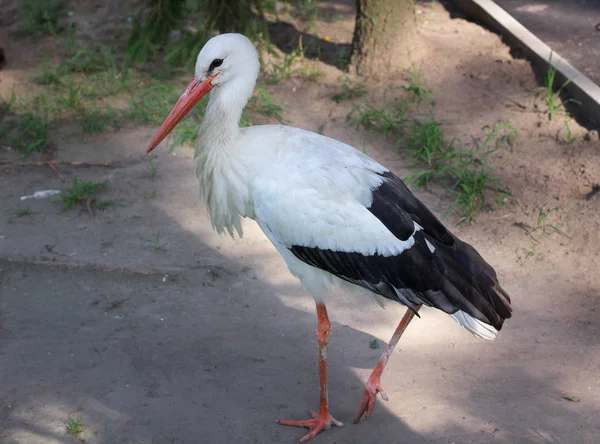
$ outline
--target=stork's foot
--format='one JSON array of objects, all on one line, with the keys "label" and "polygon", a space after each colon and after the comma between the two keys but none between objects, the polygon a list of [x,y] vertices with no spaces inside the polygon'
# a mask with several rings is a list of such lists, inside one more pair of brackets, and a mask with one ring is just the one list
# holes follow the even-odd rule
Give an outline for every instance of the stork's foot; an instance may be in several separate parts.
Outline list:
[{"label": "stork's foot", "polygon": [[314,418],[307,420],[278,420],[277,423],[283,425],[298,427],[305,427],[309,429],[309,433],[300,439],[298,443],[303,443],[315,437],[320,431],[329,429],[333,425],[341,427],[344,424],[334,419],[328,412],[326,415],[321,416],[313,410],[309,410],[309,414]]},{"label": "stork's foot", "polygon": [[388,398],[380,384],[380,374],[376,371],[374,371],[369,378],[366,383],[358,413],[353,421],[354,424],[358,423],[362,416],[366,413],[365,418],[368,419],[372,415],[375,405],[377,393],[380,393],[381,397],[384,401],[388,401]]}]

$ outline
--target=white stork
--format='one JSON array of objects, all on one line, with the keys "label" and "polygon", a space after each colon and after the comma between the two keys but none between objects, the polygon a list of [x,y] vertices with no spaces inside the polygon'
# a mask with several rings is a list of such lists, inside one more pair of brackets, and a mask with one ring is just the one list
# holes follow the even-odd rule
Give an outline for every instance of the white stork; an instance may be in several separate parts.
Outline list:
[{"label": "white stork", "polygon": [[388,400],[379,381],[388,359],[404,330],[422,305],[441,309],[478,338],[493,339],[511,313],[510,298],[499,284],[495,272],[473,248],[456,237],[412,194],[402,181],[387,169],[353,147],[327,137],[289,126],[267,125],[239,128],[239,119],[255,85],[260,66],[257,51],[249,39],[239,34],[223,34],[209,40],[199,54],[193,79],[148,146],[147,152],[153,150],[204,95],[211,92],[195,151],[195,167],[212,225],[217,232],[242,235],[241,218],[253,218],[284,259],[291,273],[297,277],[316,302],[318,354],[320,385],[320,408],[318,412],[309,411],[313,419],[278,422],[285,425],[305,427],[310,431],[299,442],[307,441],[332,425],[341,426],[330,414],[326,378],[327,346],[331,328],[324,298],[333,284],[347,290],[364,289],[407,306],[407,311],[373,372],[367,381],[355,423],[365,414],[368,419],[373,410],[377,393]]}]

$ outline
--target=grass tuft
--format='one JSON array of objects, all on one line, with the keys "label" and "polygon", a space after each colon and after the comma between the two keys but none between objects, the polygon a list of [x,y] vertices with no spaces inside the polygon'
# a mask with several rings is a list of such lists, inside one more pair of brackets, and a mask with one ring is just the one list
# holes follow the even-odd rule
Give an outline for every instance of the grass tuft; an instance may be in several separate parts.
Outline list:
[{"label": "grass tuft", "polygon": [[519,259],[523,258],[527,259],[533,257],[537,251],[537,247],[541,242],[545,247],[547,237],[552,231],[570,239],[569,235],[551,223],[547,221],[550,214],[558,210],[558,207],[550,208],[546,208],[546,204],[544,204],[537,209],[538,210],[535,227],[525,226],[528,228],[527,233],[531,239],[527,248],[521,248],[516,252]]},{"label": "grass tuft", "polygon": [[535,228],[531,231],[532,238],[535,234],[539,235],[539,240],[534,237],[534,241],[535,240],[539,242],[540,239],[545,245],[547,236],[549,232],[555,232],[565,237],[569,238],[569,235],[564,232],[552,224],[547,222],[548,216],[553,212],[558,211],[558,207],[547,209],[545,204],[538,208],[538,214],[536,220],[536,224]]},{"label": "grass tuft", "polygon": [[154,81],[141,93],[137,93],[128,101],[129,107],[125,113],[127,119],[137,124],[150,124],[157,125],[161,123],[165,118],[178,98],[178,95],[174,88],[168,84],[156,81]]},{"label": "grass tuft", "polygon": [[565,137],[568,144],[573,144],[571,143],[575,142],[576,138],[577,137],[573,136],[571,129],[569,125],[568,120],[565,119],[563,122],[565,129],[566,133]]},{"label": "grass tuft", "polygon": [[11,119],[6,119],[0,126],[0,142],[20,151],[22,156],[26,157],[35,152],[41,152],[49,150],[51,146],[48,140],[48,119],[44,114],[43,116],[27,113]]},{"label": "grass tuft", "polygon": [[[456,137],[447,143],[442,128],[443,122],[437,121],[432,111],[423,118],[407,117],[412,106],[419,106],[422,98],[428,96],[432,97],[424,87],[420,87],[420,70],[413,63],[410,72],[413,86],[397,88],[409,94],[389,100],[385,91],[382,106],[376,106],[369,101],[364,105],[354,105],[347,117],[357,128],[361,126],[377,131],[387,138],[395,137],[398,150],[415,160],[411,167],[420,170],[406,177],[406,182],[421,186],[426,186],[433,182],[441,184],[455,197],[450,210],[458,208],[462,214],[462,221],[470,222],[486,205],[486,196],[491,192],[504,196],[497,203],[503,202],[508,194],[494,178],[489,162],[489,157],[500,148],[507,146],[511,150],[517,146],[518,131],[507,122],[500,122],[493,127],[485,126],[481,129],[487,132],[480,141],[475,139],[471,149],[466,149],[462,141]],[[426,103],[428,108],[434,104]]]},{"label": "grass tuft", "polygon": [[20,0],[20,28],[19,33],[36,37],[51,36],[58,34],[61,30],[59,22],[64,13],[66,2],[65,0]]},{"label": "grass tuft", "polygon": [[500,148],[510,142],[516,143],[516,129],[504,122],[500,122],[491,129],[486,126],[481,129],[489,131],[481,143],[475,140],[473,149],[466,149],[460,139],[454,138],[450,143],[446,142],[439,122],[431,115],[427,121],[422,123],[415,121],[402,140],[401,148],[404,152],[415,158],[417,162],[412,167],[422,170],[407,177],[407,182],[414,183],[418,186],[425,186],[434,181],[443,184],[455,198],[450,210],[458,207],[463,215],[462,222],[469,222],[473,220],[474,216],[484,208],[488,191],[504,194],[508,194],[493,177],[493,172],[489,164],[489,157]]},{"label": "grass tuft", "polygon": [[155,177],[157,173],[158,167],[156,163],[155,162],[155,156],[151,154],[150,155],[143,158],[143,162],[144,162],[146,168],[146,172],[144,176],[145,177],[149,179],[151,179]]},{"label": "grass tuft", "polygon": [[164,249],[164,246],[162,242],[160,237],[161,235],[160,231],[156,231],[158,232],[152,232],[152,237],[148,241],[152,249],[156,250],[160,250]]},{"label": "grass tuft", "polygon": [[[279,105],[275,104],[263,86],[258,86],[249,101],[245,111],[262,115],[262,116],[271,118],[275,120],[279,123],[286,123],[286,121],[281,114],[283,110]],[[251,123],[247,117],[246,125],[243,121],[241,126],[246,126]]]},{"label": "grass tuft", "polygon": [[83,434],[84,430],[84,423],[81,415],[76,418],[69,416],[64,423],[66,432],[70,435],[77,439],[81,439],[81,435]]},{"label": "grass tuft", "polygon": [[292,77],[298,73],[299,69],[295,67],[295,64],[303,59],[303,51],[301,47],[290,53],[286,53],[280,54],[273,51],[271,55],[273,59],[271,62],[263,72],[264,80],[267,84],[276,84],[284,80],[286,80]]},{"label": "grass tuft", "polygon": [[354,83],[349,77],[345,77],[342,81],[342,91],[333,95],[331,99],[338,103],[341,101],[354,99],[355,98],[361,97],[367,94],[367,90],[363,82],[358,82]]},{"label": "grass tuft", "polygon": [[68,210],[77,205],[85,201],[99,209],[103,209],[110,205],[114,204],[114,201],[97,201],[95,198],[97,193],[107,188],[109,182],[105,181],[95,183],[90,181],[80,180],[78,178],[74,178],[71,186],[60,192],[60,199],[63,204],[63,212]]},{"label": "grass tuft", "polygon": [[555,80],[557,71],[551,63],[552,61],[552,52],[549,59],[549,65],[548,70],[544,79],[544,85],[541,89],[544,102],[546,106],[549,120],[552,120],[556,114],[566,115],[565,105],[569,103],[575,103],[580,104],[580,102],[574,99],[569,99],[563,102],[560,99],[560,95],[564,88],[572,82],[572,79],[567,79],[555,92]]},{"label": "grass tuft", "polygon": [[387,101],[387,91],[383,97],[383,105],[378,107],[368,101],[363,107],[359,105],[353,105],[352,109],[346,118],[358,128],[361,126],[374,130],[383,134],[384,138],[388,138],[391,134],[401,134],[409,121],[406,115],[409,103],[408,101],[401,101],[395,104]]},{"label": "grass tuft", "polygon": [[403,68],[403,70],[409,77],[409,84],[400,87],[405,91],[413,94],[416,100],[420,101],[427,97],[433,100],[434,99],[434,95],[432,90],[427,88],[423,85],[421,81],[422,71],[422,62],[418,68],[411,58],[411,64],[409,68]]},{"label": "grass tuft", "polygon": [[121,128],[121,112],[109,106],[103,109],[93,106],[88,108],[83,110],[79,119],[80,126],[84,133],[98,133],[104,131],[108,128],[119,129]]}]

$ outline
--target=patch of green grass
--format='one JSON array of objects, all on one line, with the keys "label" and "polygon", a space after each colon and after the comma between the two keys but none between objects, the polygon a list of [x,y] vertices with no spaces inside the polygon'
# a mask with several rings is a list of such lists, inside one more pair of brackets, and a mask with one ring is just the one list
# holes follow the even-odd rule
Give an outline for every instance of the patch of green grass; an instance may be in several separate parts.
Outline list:
[{"label": "patch of green grass", "polygon": [[284,53],[281,55],[275,52],[270,53],[273,59],[268,67],[264,71],[264,81],[268,84],[275,84],[288,79],[297,74],[298,70],[294,65],[303,58],[303,52],[300,47],[291,53]]},{"label": "patch of green grass", "polygon": [[[124,65],[118,70],[116,59],[109,48],[99,45],[87,47],[75,42],[66,45],[67,57],[57,66],[47,62],[42,69],[32,76],[33,81],[45,87],[36,94],[28,97],[21,101],[20,107],[29,110],[38,109],[37,102],[43,102],[54,118],[69,117],[80,118],[82,113],[87,113],[99,118],[99,109],[104,107],[105,111],[102,120],[106,120],[107,115],[111,108],[95,102],[122,93],[131,88],[131,77]],[[99,127],[108,125],[90,125],[86,122],[91,132],[96,131],[95,126]]]},{"label": "patch of green grass", "polygon": [[313,63],[304,63],[298,72],[298,76],[308,81],[315,82],[322,76],[324,75],[323,71],[319,67],[317,63],[311,62]]},{"label": "patch of green grass", "polygon": [[109,128],[120,129],[121,125],[121,112],[109,106],[103,109],[101,109],[95,106],[89,106],[81,112],[79,120],[80,126],[84,133],[96,133],[101,132]]},{"label": "patch of green grass", "polygon": [[46,116],[43,116],[28,113],[9,119],[5,119],[0,126],[0,143],[4,144],[20,151],[23,157],[27,157],[34,152],[40,152],[48,150],[50,146],[48,139],[48,120]]},{"label": "patch of green grass", "polygon": [[407,182],[422,186],[434,181],[446,186],[455,199],[449,210],[458,207],[463,215],[462,221],[469,222],[483,209],[486,203],[486,195],[488,191],[507,194],[493,176],[493,172],[489,164],[489,156],[511,141],[516,144],[515,134],[517,130],[503,121],[491,128],[487,126],[482,128],[489,131],[480,143],[475,141],[473,149],[467,150],[460,139],[454,138],[450,143],[446,142],[439,122],[431,115],[426,122],[414,122],[401,142],[403,151],[416,159],[416,164],[411,166],[422,170],[407,177]]},{"label": "patch of green grass", "polygon": [[275,104],[263,86],[258,86],[249,101],[246,110],[252,113],[256,113],[273,119],[280,123],[286,123],[286,121],[281,114],[283,110],[279,105]]},{"label": "patch of green grass", "polygon": [[455,201],[450,208],[459,207],[464,215],[461,221],[468,222],[472,221],[477,213],[484,209],[486,202],[486,192],[488,190],[500,193],[507,193],[500,184],[494,179],[492,170],[489,166],[488,161],[489,156],[493,151],[484,152],[481,156],[477,157],[473,151],[466,151],[463,156],[459,156],[459,162],[450,165],[449,172],[454,174],[451,193],[455,195]]},{"label": "patch of green grass", "polygon": [[68,210],[77,205],[89,199],[93,201],[96,208],[100,209],[110,205],[114,204],[114,201],[99,201],[95,200],[96,194],[108,187],[108,181],[98,182],[95,183],[90,181],[80,180],[78,178],[74,178],[71,186],[61,191],[60,195],[60,199],[63,204],[63,212]]},{"label": "patch of green grass", "polygon": [[151,179],[155,177],[157,173],[157,165],[155,162],[155,156],[151,154],[149,155],[144,157],[143,159],[146,169],[145,177]]},{"label": "patch of green grass", "polygon": [[20,0],[20,5],[19,9],[20,15],[20,28],[19,33],[30,35],[36,37],[42,37],[48,35],[54,36],[61,30],[59,22],[64,13],[66,2],[65,0]]},{"label": "patch of green grass", "polygon": [[558,211],[558,207],[546,209],[546,204],[545,204],[538,208],[538,214],[536,220],[536,225],[530,233],[535,240],[538,241],[533,235],[537,234],[545,246],[547,235],[551,232],[555,232],[568,238],[570,236],[558,228],[554,225],[547,222],[548,216],[553,212]]},{"label": "patch of green grass", "polygon": [[470,150],[461,149],[458,156],[450,162],[448,172],[453,182],[452,191],[456,195],[454,206],[458,206],[464,214],[463,221],[470,222],[474,218],[475,214],[481,211],[486,203],[486,191],[508,195],[501,184],[497,182],[489,165],[489,157],[494,153],[505,146],[513,147],[517,144],[518,131],[507,122],[500,122],[493,127],[485,126],[481,129],[489,131],[480,143],[474,140],[474,148]]},{"label": "patch of green grass", "polygon": [[183,145],[188,145],[195,146],[198,137],[198,133],[201,125],[201,121],[204,115],[205,109],[209,99],[206,95],[189,113],[183,121],[175,128],[172,143],[170,149],[172,151],[177,147]]},{"label": "patch of green grass", "polygon": [[32,80],[44,86],[35,88],[34,93],[12,101],[12,109],[26,115],[34,116],[37,120],[47,124],[50,122],[65,119],[74,119],[84,132],[91,133],[103,131],[108,128],[119,129],[124,113],[106,104],[108,98],[119,100],[123,100],[121,94],[131,88],[131,77],[126,70],[118,71],[115,59],[110,50],[99,45],[87,48],[76,42],[66,43],[68,56],[57,67],[47,63],[43,70],[34,75]]},{"label": "patch of green grass", "polygon": [[0,117],[13,113],[16,102],[16,95],[14,91],[14,89],[11,94],[10,98],[6,98],[2,95],[0,93]]},{"label": "patch of green grass", "polygon": [[136,92],[128,102],[129,106],[125,113],[126,118],[137,124],[152,124],[156,125],[161,124],[168,114],[178,98],[178,95],[174,88],[168,84],[154,81],[141,92]]},{"label": "patch of green grass", "polygon": [[116,60],[110,49],[106,46],[100,45],[87,46],[73,39],[68,49],[70,56],[59,65],[58,70],[58,74],[75,73],[82,73],[86,74],[97,73],[109,70],[116,68]]},{"label": "patch of green grass", "polygon": [[337,61],[336,66],[341,69],[346,69],[350,61],[350,52],[344,48],[339,48],[336,52],[336,59]]},{"label": "patch of green grass", "polygon": [[[486,125],[482,127],[482,130],[488,130],[489,132],[485,137],[480,146],[487,149],[493,146],[494,151],[506,146],[512,151],[518,147],[519,132],[516,128],[507,122],[500,121],[493,127]],[[477,141],[475,145],[479,145]]]},{"label": "patch of green grass", "polygon": [[432,90],[427,88],[423,85],[421,81],[422,71],[422,63],[417,67],[415,63],[411,60],[411,64],[409,68],[403,68],[403,70],[409,77],[409,84],[400,87],[405,91],[413,94],[417,101],[420,101],[427,97],[433,100],[434,99],[434,95]]},{"label": "patch of green grass", "polygon": [[66,432],[70,435],[77,439],[81,439],[81,435],[83,434],[84,430],[84,424],[83,419],[80,415],[76,418],[69,416],[64,423]]},{"label": "patch of green grass", "polygon": [[198,137],[198,133],[200,128],[200,122],[194,119],[188,118],[182,122],[176,127],[173,138],[173,141],[170,149],[172,150],[178,146],[183,145],[194,145]]},{"label": "patch of green grass", "polygon": [[[101,210],[105,209],[109,207],[117,204],[117,201],[113,200],[114,199],[103,200],[99,200],[93,199],[91,203],[94,208]],[[122,202],[120,205],[122,206]]]},{"label": "patch of green grass", "polygon": [[9,223],[14,223],[17,219],[31,215],[33,213],[29,207],[15,207],[10,210],[11,215],[12,216],[8,219]]},{"label": "patch of green grass", "polygon": [[564,88],[571,83],[572,79],[567,79],[555,92],[555,80],[557,71],[551,63],[552,61],[552,53],[549,59],[549,66],[544,81],[544,86],[541,88],[544,102],[547,108],[549,120],[552,120],[555,114],[566,114],[565,105],[569,103],[575,103],[579,104],[581,103],[574,99],[569,99],[563,102],[560,99],[560,95]]},{"label": "patch of green grass", "polygon": [[458,152],[454,148],[454,140],[449,144],[446,143],[443,133],[441,129],[442,122],[436,120],[434,116],[430,115],[426,121],[413,120],[409,125],[406,131],[406,135],[402,138],[400,146],[403,152],[415,158],[417,162],[416,166],[425,166],[424,170],[409,176],[409,180],[419,186],[423,186],[428,184],[434,179],[440,176],[448,168],[448,163],[456,157]]},{"label": "patch of green grass", "polygon": [[181,31],[181,38],[177,41],[167,43],[164,49],[164,65],[172,68],[179,67],[184,68],[188,72],[194,68],[198,54],[208,39],[212,36],[208,27],[200,27],[195,34],[187,31],[185,28]]},{"label": "patch of green grass", "polygon": [[74,82],[70,82],[65,85],[64,90],[65,94],[58,97],[58,104],[62,109],[68,111],[66,112],[79,113],[83,108],[84,101],[83,92],[83,87],[79,84]]},{"label": "patch of green grass", "polygon": [[394,104],[388,101],[385,94],[384,92],[383,103],[379,108],[368,101],[364,106],[354,105],[346,118],[355,125],[357,129],[361,126],[382,133],[385,138],[395,133],[400,135],[409,121],[406,115],[409,103],[404,100]]},{"label": "patch of green grass", "polygon": [[[447,142],[442,129],[443,122],[436,120],[432,111],[424,118],[408,117],[408,112],[415,103],[412,97],[397,97],[392,101],[388,100],[386,90],[381,107],[368,102],[364,105],[354,105],[347,118],[357,127],[361,126],[372,129],[382,134],[385,138],[396,137],[399,150],[415,161],[411,167],[419,170],[405,178],[409,182],[423,187],[435,181],[445,187],[455,198],[450,210],[458,208],[463,216],[462,221],[469,221],[486,206],[486,196],[492,193],[504,196],[498,202],[504,202],[508,194],[494,178],[493,171],[489,164],[489,157],[500,148],[508,146],[511,150],[517,146],[518,132],[514,127],[505,122],[500,122],[493,127],[486,126],[481,129],[487,131],[481,140],[475,139],[472,149],[466,149],[462,141],[457,137]],[[413,89],[399,88],[421,98],[428,96],[427,89]],[[414,84],[418,83],[420,72],[414,65],[412,69]]]},{"label": "patch of green grass", "polygon": [[568,144],[572,144],[576,139],[572,134],[569,124],[567,120],[564,120],[563,123],[565,128],[566,134],[566,141]]},{"label": "patch of green grass", "polygon": [[539,206],[536,218],[535,227],[524,226],[530,229],[526,232],[531,239],[527,248],[520,249],[522,252],[522,256],[518,250],[517,254],[519,258],[523,258],[527,259],[534,256],[536,254],[537,246],[541,243],[543,243],[545,247],[547,237],[549,233],[554,232],[568,238],[571,237],[566,233],[547,221],[550,214],[558,210],[558,207],[550,208],[546,208],[546,204]]},{"label": "patch of green grass", "polygon": [[307,26],[307,30],[311,30],[314,29],[318,16],[318,11],[317,0],[298,0],[294,2],[295,4],[298,17]]},{"label": "patch of green grass", "polygon": [[49,121],[53,119],[57,114],[58,107],[57,106],[59,99],[49,91],[45,89],[38,90],[31,94],[20,97],[15,104],[14,109],[14,114],[18,113],[24,115],[29,114],[38,116],[42,116]]},{"label": "patch of green grass", "polygon": [[160,231],[156,231],[158,232],[153,232],[152,235],[151,239],[149,241],[151,247],[155,250],[163,249],[163,245],[161,241],[160,236],[161,235]]},{"label": "patch of green grass", "polygon": [[21,207],[23,208],[18,208],[15,212],[15,218],[18,218],[30,215],[31,213],[31,209],[28,207]]},{"label": "patch of green grass", "polygon": [[353,82],[349,77],[345,77],[342,81],[341,88],[342,86],[342,91],[333,95],[332,100],[339,102],[345,100],[350,100],[356,98],[361,97],[367,94],[367,90],[363,82]]},{"label": "patch of green grass", "polygon": [[32,75],[32,80],[36,83],[46,86],[45,91],[49,94],[56,97],[58,101],[69,102],[73,101],[72,97],[74,93],[87,100],[103,99],[120,93],[131,88],[129,72],[124,65],[120,71],[116,65],[116,60],[109,50],[103,47],[78,49],[73,56],[63,61],[57,66],[47,63],[42,68]]},{"label": "patch of green grass", "polygon": [[537,242],[533,241],[531,241],[528,246],[527,248],[523,248],[523,252],[522,257],[518,252],[519,259],[524,258],[524,259],[528,259],[532,257],[536,254],[537,246]]}]

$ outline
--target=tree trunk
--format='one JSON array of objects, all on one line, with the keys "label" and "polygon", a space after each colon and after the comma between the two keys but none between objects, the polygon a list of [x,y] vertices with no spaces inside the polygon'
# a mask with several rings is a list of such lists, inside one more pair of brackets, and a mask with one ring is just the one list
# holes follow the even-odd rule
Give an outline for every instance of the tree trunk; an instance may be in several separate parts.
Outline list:
[{"label": "tree trunk", "polygon": [[410,47],[414,40],[416,29],[414,0],[356,0],[356,21],[352,45],[352,52],[350,64],[350,69],[358,75],[369,77],[376,76],[384,71],[389,71],[394,65],[398,57],[405,58]]}]

